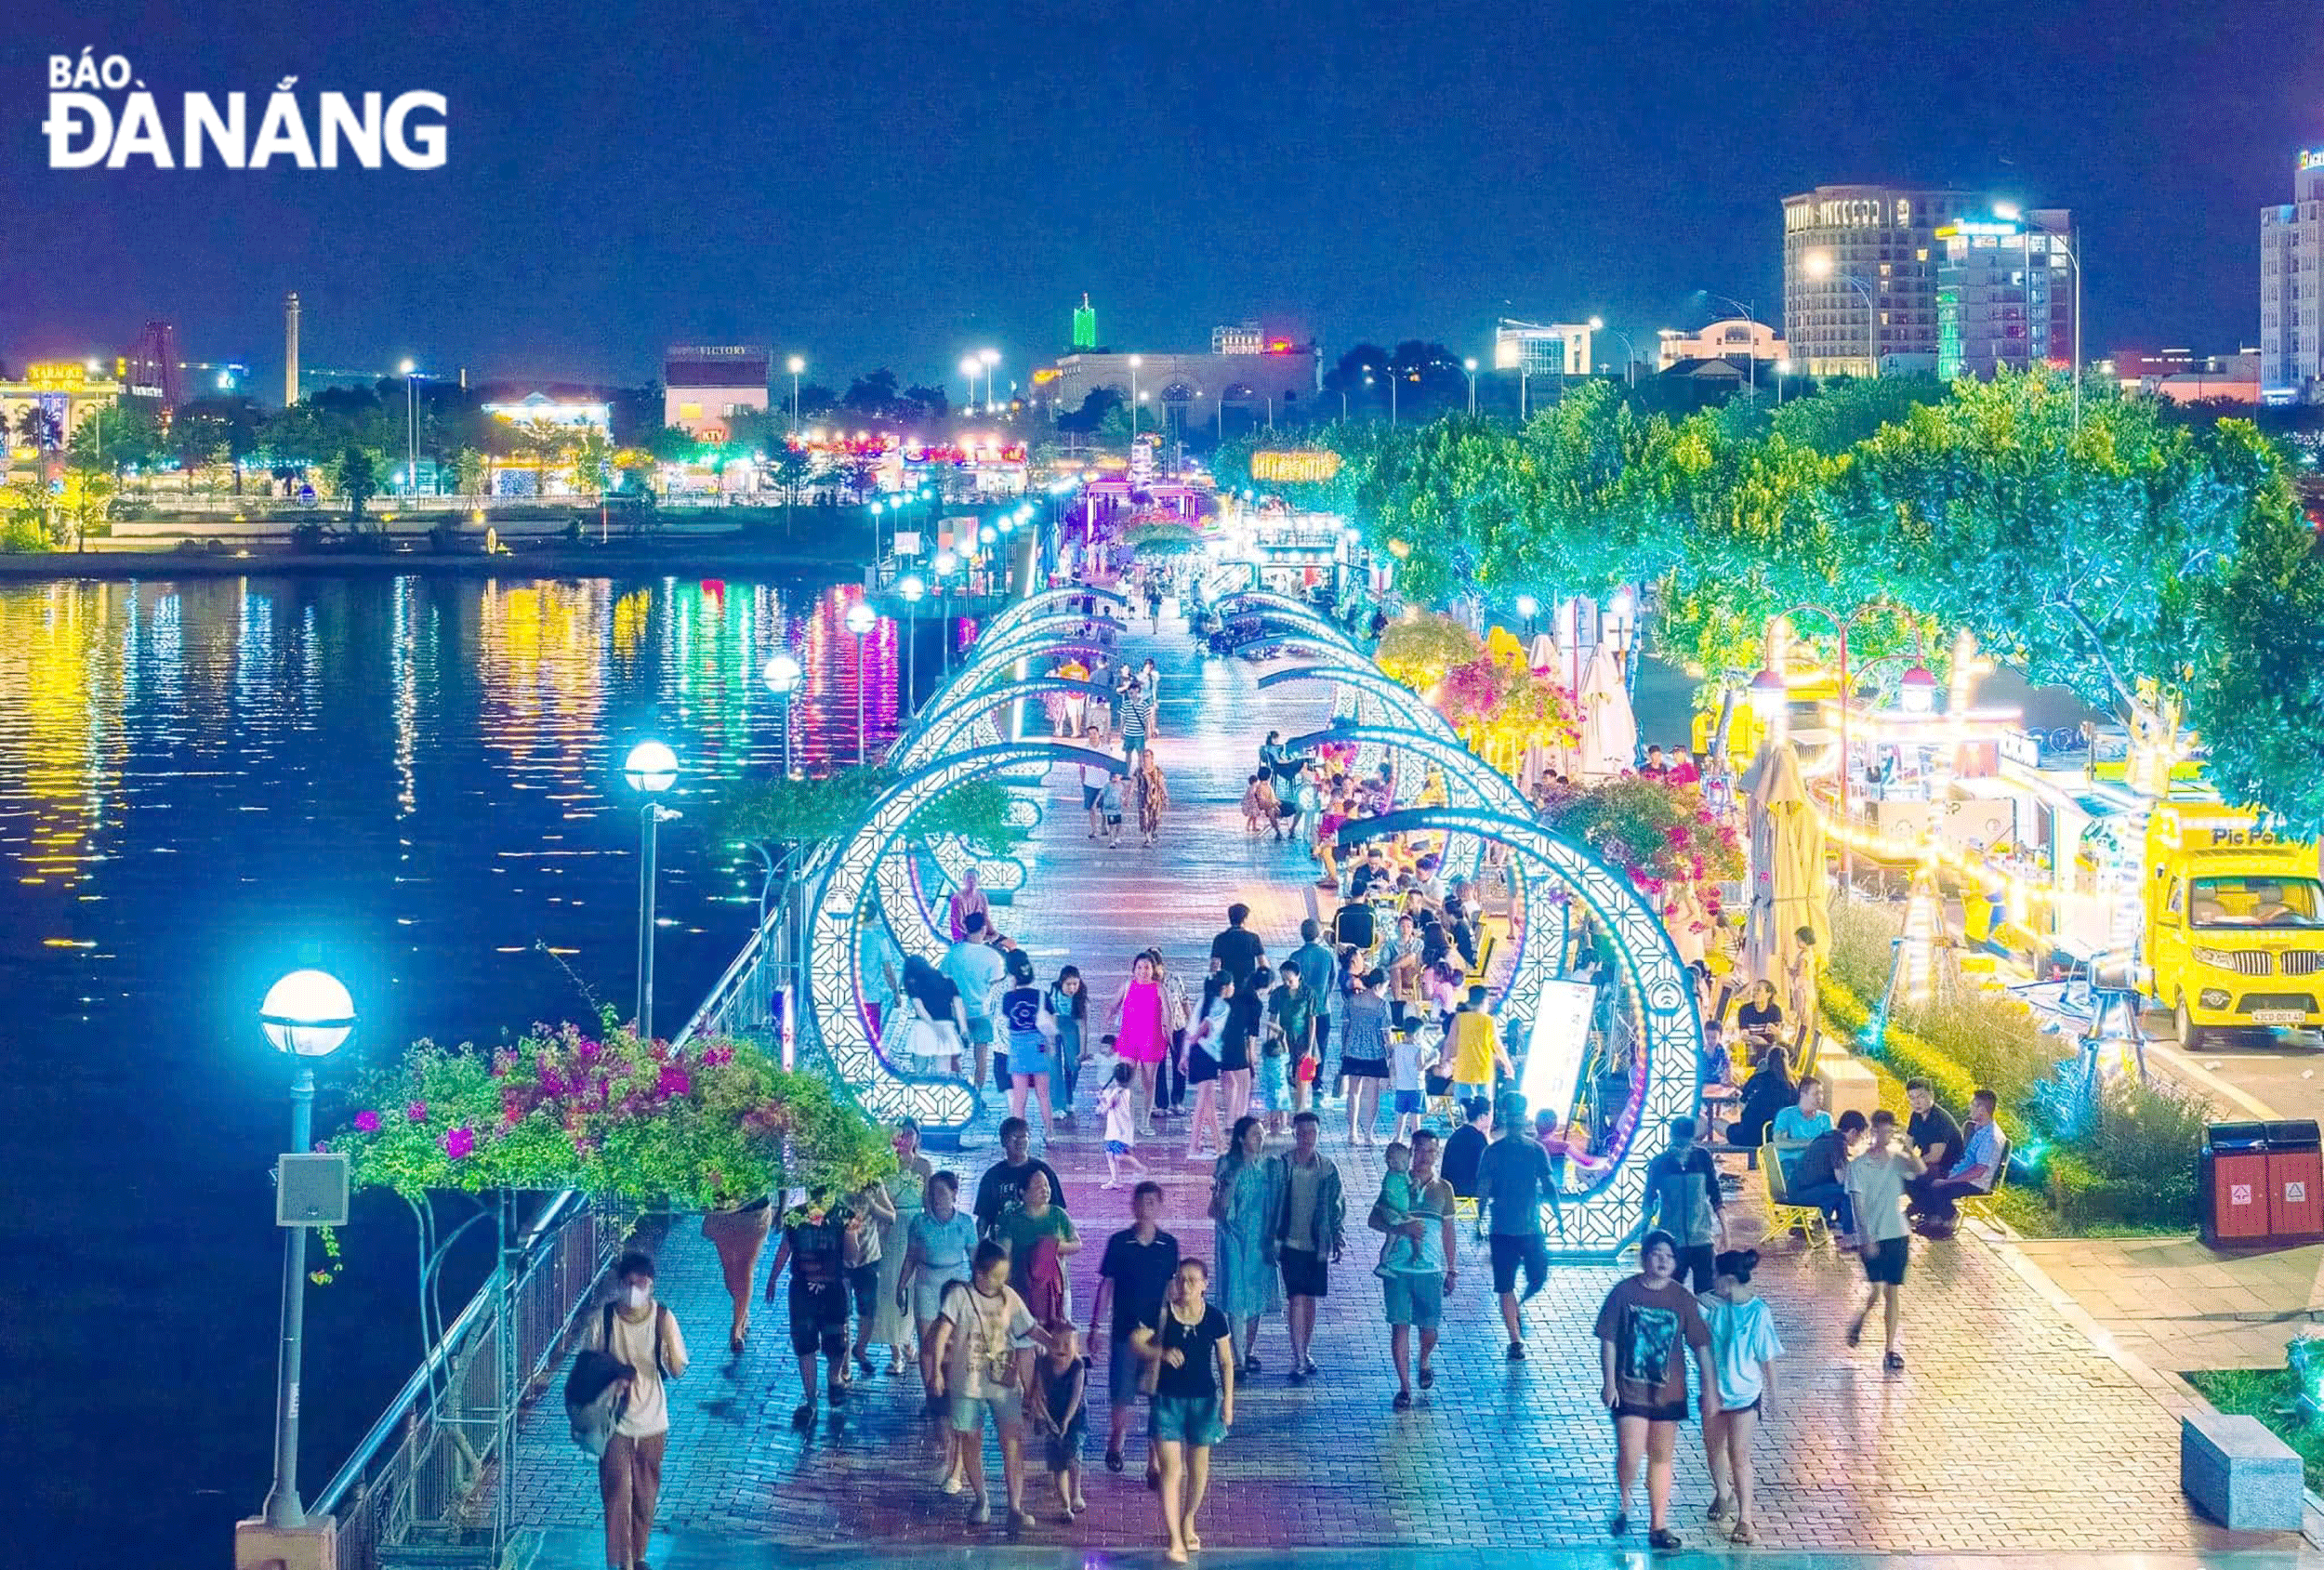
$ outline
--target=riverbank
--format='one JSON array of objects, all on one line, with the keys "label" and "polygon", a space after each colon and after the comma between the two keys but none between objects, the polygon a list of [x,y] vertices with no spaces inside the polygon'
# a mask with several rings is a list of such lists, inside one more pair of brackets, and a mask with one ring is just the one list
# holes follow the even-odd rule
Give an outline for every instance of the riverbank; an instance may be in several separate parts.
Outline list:
[{"label": "riverbank", "polygon": [[801,573],[850,578],[857,577],[865,564],[860,559],[803,549],[760,550],[726,542],[678,541],[661,548],[635,543],[605,547],[561,542],[495,554],[416,550],[375,551],[271,549],[221,552],[190,550],[52,552],[0,555],[0,580],[62,579],[118,580],[160,577],[218,577],[257,574],[406,574],[476,576],[593,577],[647,575],[694,577]]}]

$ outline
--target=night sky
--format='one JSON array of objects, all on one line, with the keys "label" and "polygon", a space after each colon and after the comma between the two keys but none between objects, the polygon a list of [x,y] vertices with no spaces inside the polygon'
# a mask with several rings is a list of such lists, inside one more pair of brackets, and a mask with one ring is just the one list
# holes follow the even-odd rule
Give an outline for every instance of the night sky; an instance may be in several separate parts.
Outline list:
[{"label": "night sky", "polygon": [[[308,364],[384,368],[406,354],[481,377],[646,380],[670,341],[755,341],[806,354],[822,380],[884,363],[909,379],[944,379],[968,348],[1000,349],[1003,383],[1064,342],[1069,308],[1087,289],[1115,349],[1207,349],[1211,326],[1256,315],[1341,348],[1418,336],[1484,353],[1496,315],[1608,320],[1647,351],[1656,328],[1698,323],[1706,288],[1779,312],[1780,196],[1819,183],[1891,179],[1958,184],[2082,216],[2092,351],[2133,345],[2230,349],[2256,334],[2256,207],[2290,199],[2296,150],[2324,139],[2324,10],[2309,0],[1868,7],[1592,0],[1390,5],[1310,0],[1124,7],[1011,0],[905,6],[810,0],[647,6],[55,5],[15,6],[1,46],[12,120],[0,169],[0,361],[115,351],[150,315],[176,319],[190,358],[248,360],[278,395],[281,295],[301,293]],[[267,89],[292,73],[311,120],[316,91],[438,89],[450,98],[450,160],[442,171],[50,171],[43,134],[47,54],[125,54],[175,125],[183,91],[251,92],[253,133]]]}]

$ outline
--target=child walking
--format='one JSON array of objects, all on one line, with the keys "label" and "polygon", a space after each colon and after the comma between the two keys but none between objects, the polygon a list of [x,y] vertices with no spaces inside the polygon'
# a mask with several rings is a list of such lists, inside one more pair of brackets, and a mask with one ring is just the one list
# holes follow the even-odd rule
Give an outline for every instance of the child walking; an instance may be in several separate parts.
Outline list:
[{"label": "child walking", "polygon": [[1116,1062],[1111,1079],[1097,1098],[1097,1108],[1104,1122],[1104,1146],[1110,1174],[1103,1188],[1118,1189],[1125,1162],[1135,1174],[1142,1175],[1147,1168],[1133,1153],[1136,1138],[1136,1115],[1133,1102],[1134,1066],[1127,1062]]},{"label": "child walking", "polygon": [[1759,1421],[1773,1417],[1776,1401],[1775,1359],[1784,1354],[1768,1306],[1750,1284],[1759,1257],[1755,1250],[1734,1250],[1717,1256],[1712,1290],[1698,1300],[1710,1337],[1710,1355],[1718,1389],[1718,1411],[1704,1414],[1704,1442],[1716,1496],[1709,1515],[1714,1524],[1732,1520],[1729,1540],[1740,1546],[1758,1543],[1753,1519],[1754,1478],[1751,1446]]},{"label": "child walking", "polygon": [[1081,1486],[1082,1449],[1089,1423],[1086,1398],[1089,1360],[1081,1354],[1078,1329],[1068,1320],[1056,1320],[1049,1326],[1052,1339],[1048,1353],[1040,1362],[1031,1395],[1032,1416],[1036,1431],[1045,1437],[1048,1468],[1056,1481],[1062,1520],[1070,1523],[1088,1507]]},{"label": "child walking", "polygon": [[1248,778],[1242,801],[1242,811],[1245,817],[1247,833],[1255,836],[1263,825],[1272,831],[1275,839],[1283,838],[1277,819],[1279,804],[1264,772],[1254,772]]},{"label": "child walking", "polygon": [[1395,1118],[1391,1139],[1401,1142],[1420,1130],[1424,1113],[1422,1049],[1418,1038],[1418,1021],[1409,1021],[1398,1028],[1390,1048],[1390,1075]]}]

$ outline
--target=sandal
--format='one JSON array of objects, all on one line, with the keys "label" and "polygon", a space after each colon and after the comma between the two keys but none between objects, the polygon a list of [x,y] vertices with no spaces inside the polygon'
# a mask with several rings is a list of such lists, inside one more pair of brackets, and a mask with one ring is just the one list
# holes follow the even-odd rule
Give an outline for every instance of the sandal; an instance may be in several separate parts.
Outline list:
[{"label": "sandal", "polygon": [[1902,1372],[1905,1367],[1905,1361],[1900,1352],[1891,1351],[1886,1353],[1883,1362],[1883,1368],[1889,1372]]},{"label": "sandal", "polygon": [[1435,1379],[1434,1371],[1430,1366],[1423,1364],[1419,1368],[1418,1380],[1419,1387],[1424,1390],[1433,1388]]},{"label": "sandal", "polygon": [[1745,1521],[1738,1521],[1728,1535],[1728,1542],[1738,1545],[1753,1545],[1758,1543],[1759,1537],[1752,1524]]},{"label": "sandal", "polygon": [[1860,1344],[1864,1324],[1863,1320],[1859,1319],[1852,1323],[1845,1336],[1846,1344],[1853,1349]]},{"label": "sandal", "polygon": [[1393,1399],[1392,1405],[1394,1410],[1403,1411],[1410,1409],[1414,1399],[1410,1392],[1400,1390]]},{"label": "sandal", "polygon": [[1675,1532],[1666,1528],[1651,1531],[1648,1537],[1649,1548],[1660,1551],[1673,1551],[1683,1547],[1683,1538]]},{"label": "sandal", "polygon": [[1117,1449],[1110,1449],[1105,1453],[1104,1463],[1108,1471],[1115,1473],[1121,1473],[1125,1469],[1126,1459],[1123,1452]]}]

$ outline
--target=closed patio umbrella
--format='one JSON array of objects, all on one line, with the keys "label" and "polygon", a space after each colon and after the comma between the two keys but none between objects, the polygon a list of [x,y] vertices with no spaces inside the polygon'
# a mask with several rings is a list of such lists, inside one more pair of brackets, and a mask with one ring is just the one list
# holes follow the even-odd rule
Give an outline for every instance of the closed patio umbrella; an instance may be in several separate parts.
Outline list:
[{"label": "closed patio umbrella", "polygon": [[1579,697],[1582,711],[1578,763],[1580,773],[1588,779],[1614,778],[1634,768],[1637,745],[1637,728],[1627,688],[1610,647],[1603,642],[1596,647],[1583,678]]},{"label": "closed patio umbrella", "polygon": [[1787,978],[1799,953],[1798,930],[1803,927],[1814,932],[1819,955],[1829,943],[1823,832],[1804,789],[1796,751],[1789,743],[1763,749],[1746,780],[1750,847],[1750,896],[1747,920],[1745,957],[1749,980],[1770,979],[1780,996],[1787,996]]}]

